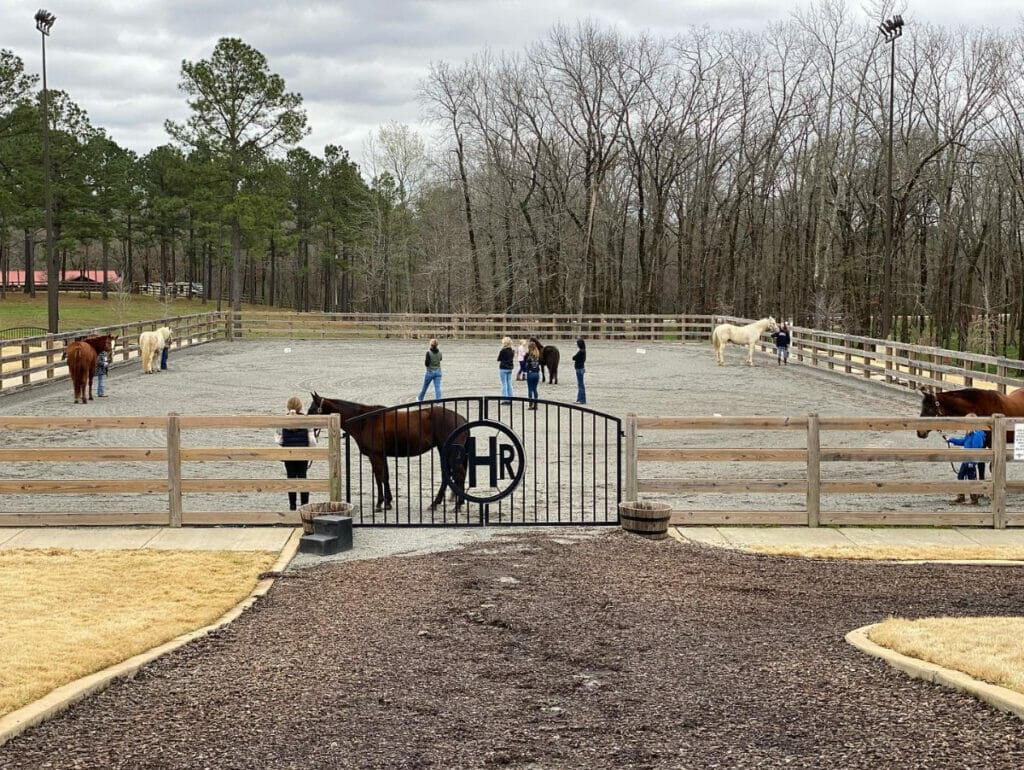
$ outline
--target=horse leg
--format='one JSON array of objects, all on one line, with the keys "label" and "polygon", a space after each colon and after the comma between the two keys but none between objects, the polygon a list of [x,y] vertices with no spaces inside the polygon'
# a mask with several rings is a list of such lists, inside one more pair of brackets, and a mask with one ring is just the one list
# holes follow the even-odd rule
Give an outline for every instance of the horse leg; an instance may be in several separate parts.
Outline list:
[{"label": "horse leg", "polygon": [[392,507],[392,495],[389,478],[389,471],[385,457],[374,455],[371,460],[371,464],[376,485],[378,498],[376,506],[376,510],[389,509]]},{"label": "horse leg", "polygon": [[748,344],[748,366],[754,366],[753,361],[754,343],[753,341]]},{"label": "horse leg", "polygon": [[93,400],[92,386],[93,382],[93,374],[91,371],[88,376],[88,399]]}]

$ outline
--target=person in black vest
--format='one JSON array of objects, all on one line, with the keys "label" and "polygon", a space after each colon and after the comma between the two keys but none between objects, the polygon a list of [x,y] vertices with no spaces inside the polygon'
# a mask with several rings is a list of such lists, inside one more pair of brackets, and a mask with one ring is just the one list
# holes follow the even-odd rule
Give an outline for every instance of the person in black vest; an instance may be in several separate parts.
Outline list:
[{"label": "person in black vest", "polygon": [[585,385],[584,386],[585,365],[587,354],[585,340],[581,337],[577,339],[577,352],[574,354],[573,359],[577,382],[577,395],[576,404],[587,404]]},{"label": "person in black vest", "polygon": [[791,339],[789,331],[786,322],[781,322],[777,331],[771,334],[775,342],[776,347],[777,361],[779,365],[788,364],[789,350]]},{"label": "person in black vest", "polygon": [[[300,428],[280,428],[275,436],[276,443],[283,447],[308,447],[317,445],[317,437],[314,429]],[[307,471],[312,462],[304,460],[284,460],[287,478],[307,478]],[[294,396],[289,398],[286,405],[289,415],[302,415],[302,403],[299,398]],[[292,511],[297,510],[296,492],[288,492],[289,506]],[[306,505],[309,501],[309,492],[301,492],[301,504]]]}]

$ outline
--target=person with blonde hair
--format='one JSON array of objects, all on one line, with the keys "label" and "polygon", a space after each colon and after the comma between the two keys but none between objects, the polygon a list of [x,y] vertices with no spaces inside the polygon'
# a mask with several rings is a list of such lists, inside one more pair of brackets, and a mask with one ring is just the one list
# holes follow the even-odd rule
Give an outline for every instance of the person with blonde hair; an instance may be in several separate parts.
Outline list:
[{"label": "person with blonde hair", "polygon": [[[299,428],[280,428],[275,435],[275,442],[282,447],[308,447],[317,445],[317,437],[315,429]],[[284,460],[287,478],[307,478],[307,473],[312,461],[300,460]],[[292,396],[287,400],[286,407],[289,416],[302,414],[302,402],[298,397]],[[289,506],[292,511],[297,510],[296,492],[288,492]],[[301,492],[301,505],[309,504],[309,492]]]},{"label": "person with blonde hair", "polygon": [[516,381],[527,380],[526,371],[526,358],[529,352],[528,340],[524,339],[520,339],[517,351],[518,370],[516,374]]},{"label": "person with blonde hair", "polygon": [[438,346],[438,340],[435,338],[431,338],[424,362],[426,370],[421,390],[418,397],[418,401],[423,402],[428,387],[432,381],[434,388],[435,400],[441,400],[441,363],[443,356]]},{"label": "person with blonde hair", "polygon": [[511,404],[511,400],[513,393],[512,378],[516,354],[511,337],[505,336],[502,340],[502,346],[497,357],[501,387],[502,403]]}]

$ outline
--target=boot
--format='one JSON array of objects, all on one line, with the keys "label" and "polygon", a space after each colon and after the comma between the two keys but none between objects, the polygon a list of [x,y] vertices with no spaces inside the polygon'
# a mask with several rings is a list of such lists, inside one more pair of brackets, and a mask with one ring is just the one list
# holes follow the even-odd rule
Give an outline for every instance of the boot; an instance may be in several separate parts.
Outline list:
[{"label": "boot", "polygon": [[980,495],[976,494],[971,494],[970,497],[970,504],[973,505],[978,505],[979,501]]},{"label": "boot", "polygon": [[957,497],[950,501],[953,504],[963,504],[966,502],[966,498],[964,494],[959,494]]}]

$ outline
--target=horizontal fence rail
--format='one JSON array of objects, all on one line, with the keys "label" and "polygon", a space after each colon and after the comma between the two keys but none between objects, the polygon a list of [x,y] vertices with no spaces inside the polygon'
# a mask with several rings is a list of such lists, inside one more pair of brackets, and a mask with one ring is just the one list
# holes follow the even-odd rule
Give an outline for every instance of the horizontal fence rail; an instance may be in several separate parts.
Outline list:
[{"label": "horizontal fence rail", "polygon": [[[52,335],[38,334],[4,341],[0,361],[0,393],[67,375],[61,357],[66,341],[88,334],[119,334],[115,363],[138,357],[138,333],[167,325],[175,331],[174,348],[218,340],[276,338],[338,340],[379,339],[488,339],[538,337],[542,342],[570,340],[580,335],[590,339],[635,342],[692,343],[710,345],[711,331],[720,323],[747,324],[751,319],[719,315],[537,314],[425,314],[305,313],[274,311],[217,311]],[[792,326],[791,362],[894,387],[930,388],[938,390],[973,386],[1005,392],[1024,386],[1024,361]],[[755,345],[762,357],[775,349],[767,333]],[[739,348],[725,351],[728,365],[741,363]]]},{"label": "horizontal fence rail", "polygon": [[[284,512],[284,495],[289,492],[309,492],[336,501],[341,499],[341,429],[339,416],[170,415],[164,416],[120,417],[24,417],[0,416],[0,428],[6,437],[5,448],[0,449],[0,526],[159,525],[176,527],[185,524],[260,524],[299,523],[297,512]],[[284,427],[322,429],[318,447],[273,447],[270,430]],[[209,510],[185,504],[193,498],[226,492],[244,496],[237,510]],[[326,478],[286,478],[280,462],[286,460],[319,461],[321,473],[326,460]],[[103,446],[54,446],[53,434],[102,433]],[[201,445],[209,439],[223,442],[226,436],[235,440],[235,445]],[[74,498],[69,504],[61,502],[60,498]]]},{"label": "horizontal fence rail", "polygon": [[[659,417],[628,415],[625,422],[625,499],[635,500],[646,494],[671,501],[673,524],[847,525],[1024,526],[1024,480],[1008,478],[1008,464],[1014,453],[1007,443],[1007,431],[1024,427],[1024,420],[1003,417],[909,418],[859,417],[823,417],[813,414],[803,417]],[[862,434],[904,432],[927,429],[934,431],[957,431],[983,428],[992,432],[991,449],[874,447],[828,447],[827,436],[841,432]],[[898,510],[890,503],[887,510],[832,510],[823,507],[822,499],[852,495],[913,496],[931,505],[937,495],[970,494],[988,497],[988,507],[970,506],[957,510]],[[684,444],[695,432],[741,432],[741,445],[724,447],[646,446],[661,441],[661,432]],[[730,508],[701,507],[701,502],[748,498],[751,494],[800,496],[803,509],[746,505]],[[753,431],[786,431],[794,434],[803,446],[750,447]],[[958,481],[947,463],[958,464],[967,461],[990,463],[987,480]],[[734,464],[735,475],[708,473],[704,465],[710,462]],[[882,478],[875,470],[881,463],[896,464],[902,470],[897,478]],[[822,468],[843,463],[858,464],[831,477]],[[913,471],[927,463],[941,463],[940,472],[927,475]],[[788,475],[777,469],[783,462],[791,465]]]},{"label": "horizontal fence rail", "polygon": [[173,350],[224,339],[227,333],[226,320],[222,314],[205,313],[196,315],[176,316],[151,321],[135,322],[55,334],[43,333],[0,341],[0,394],[13,391],[31,385],[68,377],[67,369],[63,356],[67,343],[81,337],[97,335],[117,335],[109,366],[118,366],[139,357],[139,334],[165,326],[172,328],[173,336],[171,346]]}]

